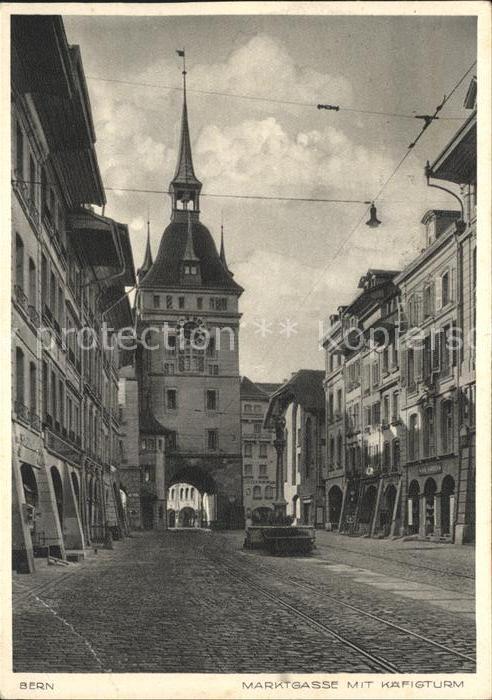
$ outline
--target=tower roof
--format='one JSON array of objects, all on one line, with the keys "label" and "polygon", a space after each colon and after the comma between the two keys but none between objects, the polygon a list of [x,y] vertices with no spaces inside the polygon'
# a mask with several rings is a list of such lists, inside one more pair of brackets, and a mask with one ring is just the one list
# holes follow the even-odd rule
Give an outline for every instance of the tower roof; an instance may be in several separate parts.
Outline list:
[{"label": "tower roof", "polygon": [[[183,107],[181,125],[181,135],[177,168],[171,186],[171,194],[173,202],[171,221],[163,233],[156,259],[142,281],[141,287],[160,288],[190,286],[230,292],[240,295],[244,289],[233,280],[225,262],[225,253],[222,244],[220,256],[210,231],[199,220],[198,200],[201,184],[195,175],[193,168],[186,99],[186,70],[183,70]],[[199,274],[183,277],[183,262],[195,262],[199,269]],[[184,57],[184,51],[178,51],[179,55]],[[178,202],[183,204],[182,208],[178,207]]]},{"label": "tower roof", "polygon": [[186,245],[185,250],[183,256],[183,261],[198,261],[198,258],[195,253],[193,243],[193,236],[191,219],[190,212],[188,212],[187,229],[187,234]]},{"label": "tower roof", "polygon": [[[142,287],[181,287],[181,267],[189,238],[189,225],[187,221],[172,221],[164,231],[156,258],[151,268],[142,281]],[[243,290],[241,286],[235,282],[222,263],[211,233],[201,222],[191,219],[191,226],[192,242],[194,252],[200,264],[201,275],[200,286],[204,288],[226,290],[240,294]]]},{"label": "tower roof", "polygon": [[229,269],[227,264],[225,251],[224,238],[223,224],[221,224],[221,239],[220,252],[219,256],[222,263],[222,264],[229,274],[233,275],[232,274]]},{"label": "tower roof", "polygon": [[150,221],[147,221],[147,238],[145,254],[144,259],[142,266],[138,271],[138,278],[142,279],[152,266],[153,262],[150,241]]}]

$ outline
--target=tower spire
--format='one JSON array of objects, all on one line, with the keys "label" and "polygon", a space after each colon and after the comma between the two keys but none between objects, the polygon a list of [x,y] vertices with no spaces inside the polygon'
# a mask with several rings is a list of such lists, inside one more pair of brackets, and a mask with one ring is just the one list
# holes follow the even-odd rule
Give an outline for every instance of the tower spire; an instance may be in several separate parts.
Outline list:
[{"label": "tower spire", "polygon": [[201,190],[202,184],[195,175],[193,165],[191,144],[188,120],[186,92],[186,76],[185,49],[177,51],[178,55],[183,58],[183,100],[180,141],[179,148],[177,165],[173,179],[170,184],[170,188],[173,204],[173,220],[177,220],[184,217],[178,213],[181,209],[187,211],[190,205],[193,214],[193,218],[198,218],[199,206],[199,195]]},{"label": "tower spire", "polygon": [[144,259],[142,266],[138,271],[137,275],[139,280],[141,280],[149,270],[153,263],[150,241],[150,226],[149,213],[148,211],[147,220],[147,238]]}]

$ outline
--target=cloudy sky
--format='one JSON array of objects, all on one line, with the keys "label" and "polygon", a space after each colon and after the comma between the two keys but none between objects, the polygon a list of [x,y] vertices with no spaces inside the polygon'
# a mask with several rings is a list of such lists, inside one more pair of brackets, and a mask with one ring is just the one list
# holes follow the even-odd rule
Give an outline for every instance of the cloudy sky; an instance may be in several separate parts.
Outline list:
[{"label": "cloudy sky", "polygon": [[[270,16],[163,17],[71,16],[64,17],[69,42],[81,45],[97,136],[97,151],[105,187],[166,191],[173,174],[177,155],[182,96],[179,90],[181,65],[174,49],[186,47],[189,91],[188,104],[195,170],[203,185],[203,193],[370,200],[374,198],[423,124],[415,119],[366,114],[357,110],[407,114],[430,114],[476,58],[475,19],[463,17],[332,17]],[[221,214],[224,218],[228,263],[245,292],[242,297],[241,372],[258,381],[279,381],[300,367],[323,368],[323,356],[318,347],[319,324],[355,295],[358,279],[369,267],[401,269],[423,246],[420,218],[431,207],[453,208],[452,198],[426,187],[422,171],[427,159],[432,160],[467,116],[462,106],[468,78],[444,107],[441,120],[433,123],[378,200],[378,215],[384,224],[375,230],[361,225],[348,237],[367,209],[363,204],[261,201],[202,197],[201,218],[219,243]],[[136,268],[143,259],[148,208],[154,256],[171,214],[168,195],[107,191],[106,214],[130,225]],[[193,90],[266,97],[271,103],[202,93]],[[345,107],[338,112],[315,109],[319,102]],[[306,103],[288,106],[274,100]],[[106,79],[140,84],[109,83]],[[291,323],[289,338],[284,325]]]}]

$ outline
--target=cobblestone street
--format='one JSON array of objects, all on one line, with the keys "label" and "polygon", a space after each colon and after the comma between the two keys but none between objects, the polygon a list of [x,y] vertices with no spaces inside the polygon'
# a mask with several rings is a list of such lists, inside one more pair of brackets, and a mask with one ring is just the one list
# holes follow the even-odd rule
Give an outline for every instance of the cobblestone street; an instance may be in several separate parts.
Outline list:
[{"label": "cobblestone street", "polygon": [[[183,530],[166,533],[139,533],[115,545],[114,551],[103,550],[70,567],[43,567],[33,576],[14,576],[14,670],[28,672],[382,672],[382,663],[402,672],[473,672],[474,634],[472,579],[429,571],[443,568],[442,562],[423,559],[423,569],[393,561],[391,557],[404,561],[409,554],[383,544],[320,534],[318,548],[311,557],[273,558],[254,552],[242,552],[242,533],[215,533]],[[353,553],[368,544],[365,557]]]}]

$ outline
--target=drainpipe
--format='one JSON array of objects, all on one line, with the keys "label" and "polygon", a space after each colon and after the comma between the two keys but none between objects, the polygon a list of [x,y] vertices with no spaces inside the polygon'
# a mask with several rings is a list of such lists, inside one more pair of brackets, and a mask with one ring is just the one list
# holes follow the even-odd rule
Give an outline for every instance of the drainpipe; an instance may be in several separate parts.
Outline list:
[{"label": "drainpipe", "polygon": [[[463,311],[462,252],[459,240],[459,236],[466,230],[464,207],[462,199],[456,193],[445,187],[430,182],[432,172],[428,161],[425,168],[425,174],[428,186],[444,191],[454,197],[458,202],[460,206],[461,218],[455,222],[454,238],[456,243],[456,259],[457,263],[456,286],[456,297],[458,322],[461,333],[461,340],[463,340],[464,329],[463,326]],[[458,475],[456,492],[456,502],[453,527],[453,542],[454,538],[455,527],[458,515],[460,499],[460,490],[462,466],[462,447],[458,428]],[[460,377],[463,359],[463,347],[461,341],[458,348],[458,359],[456,371],[456,381],[458,402],[458,426],[459,426],[462,414],[462,400],[460,386]]]},{"label": "drainpipe", "polygon": [[[135,289],[137,285],[135,285],[124,294],[115,302],[106,309],[102,311],[101,316],[102,321],[101,326],[101,391],[103,390],[104,368],[104,351],[102,339],[102,332],[105,319],[108,313],[120,303]],[[109,406],[108,437],[108,458],[110,473],[111,475],[112,447],[112,440],[113,436],[112,431],[112,418],[111,409],[112,403],[111,380],[110,376],[108,385],[109,391]],[[115,502],[117,521],[119,520],[118,503]],[[105,522],[106,522],[105,499],[103,499],[104,507],[104,512]],[[102,433],[102,428],[103,422],[101,419],[101,435]],[[113,489],[110,480],[111,490]],[[113,499],[114,497],[114,493],[112,493]],[[104,476],[104,469],[103,471],[103,478]]]}]

